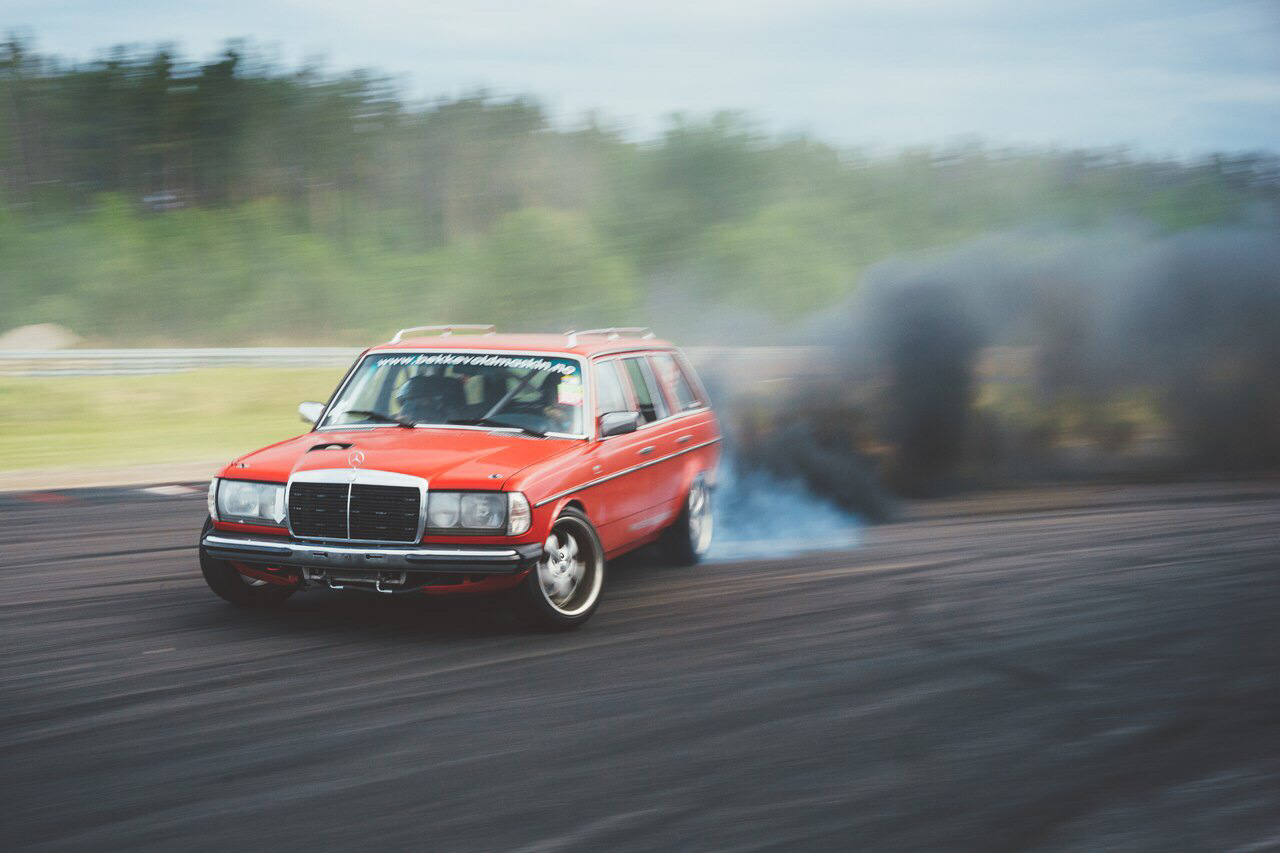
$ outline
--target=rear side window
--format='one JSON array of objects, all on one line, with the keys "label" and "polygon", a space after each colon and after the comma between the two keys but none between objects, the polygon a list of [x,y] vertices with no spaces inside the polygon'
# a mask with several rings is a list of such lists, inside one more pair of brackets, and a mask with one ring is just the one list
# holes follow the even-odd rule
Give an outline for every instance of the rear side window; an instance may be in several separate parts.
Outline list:
[{"label": "rear side window", "polygon": [[596,364],[596,414],[601,415],[611,412],[623,412],[632,410],[626,398],[620,378],[618,374],[616,362],[607,361]]},{"label": "rear side window", "polygon": [[652,371],[646,359],[639,357],[622,359],[629,379],[641,418],[646,423],[655,421],[667,416],[665,403],[659,391]]},{"label": "rear side window", "polygon": [[652,358],[656,372],[671,401],[679,412],[687,411],[701,407],[702,405],[681,365],[670,354],[655,354]]}]

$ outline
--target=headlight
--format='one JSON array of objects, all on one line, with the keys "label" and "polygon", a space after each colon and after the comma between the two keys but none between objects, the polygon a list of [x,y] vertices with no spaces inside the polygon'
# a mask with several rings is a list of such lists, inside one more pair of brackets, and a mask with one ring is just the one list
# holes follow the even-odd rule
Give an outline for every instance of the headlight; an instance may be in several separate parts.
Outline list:
[{"label": "headlight", "polygon": [[446,529],[459,526],[461,493],[431,492],[428,498],[427,527],[435,529]]},{"label": "headlight", "polygon": [[498,492],[430,492],[428,497],[427,529],[438,532],[487,533],[497,535],[517,535],[528,531],[531,519],[529,505],[523,494]]},{"label": "headlight", "polygon": [[461,515],[461,526],[474,529],[493,530],[504,527],[506,519],[506,496],[502,494],[469,493],[462,495],[460,503]]},{"label": "headlight", "polygon": [[217,517],[221,520],[254,523],[282,524],[285,517],[285,485],[223,479],[211,486],[211,490],[216,490],[216,501]]}]

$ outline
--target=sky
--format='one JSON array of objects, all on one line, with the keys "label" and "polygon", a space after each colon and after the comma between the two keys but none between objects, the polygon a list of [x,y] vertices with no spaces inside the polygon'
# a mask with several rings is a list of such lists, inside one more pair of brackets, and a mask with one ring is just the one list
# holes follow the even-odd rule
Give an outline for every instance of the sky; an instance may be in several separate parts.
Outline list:
[{"label": "sky", "polygon": [[875,151],[910,146],[942,146],[978,140],[1002,147],[1125,147],[1148,155],[1191,157],[1214,151],[1280,151],[1280,0],[843,0],[651,0],[603,3],[583,0],[220,0],[6,0],[0,10],[0,30],[30,36],[39,51],[88,62],[115,44],[172,44],[191,57],[207,59],[233,38],[246,38],[286,65],[319,59],[332,71],[369,67],[394,77],[411,98],[454,96],[483,88],[500,95],[532,94],[568,125],[593,110],[641,138],[659,133],[672,113],[703,115],[719,110],[745,111],[769,132],[806,134],[838,145]]}]

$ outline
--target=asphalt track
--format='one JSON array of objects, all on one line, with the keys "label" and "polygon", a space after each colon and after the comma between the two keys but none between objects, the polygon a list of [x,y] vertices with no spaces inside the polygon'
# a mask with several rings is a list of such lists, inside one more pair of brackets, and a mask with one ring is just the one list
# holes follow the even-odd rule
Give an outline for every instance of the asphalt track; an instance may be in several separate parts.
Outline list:
[{"label": "asphalt track", "polygon": [[115,491],[0,498],[0,834],[3,849],[170,850],[487,849],[1268,850],[1280,841],[1280,485],[1199,485],[1082,489],[921,505],[901,523],[870,529],[857,551],[674,571],[634,558],[612,568],[605,604],[587,629],[568,635],[527,634],[480,602],[450,603],[355,594],[307,593],[271,613],[241,613],[211,596],[198,575],[193,544],[204,513],[202,496],[162,497]]}]

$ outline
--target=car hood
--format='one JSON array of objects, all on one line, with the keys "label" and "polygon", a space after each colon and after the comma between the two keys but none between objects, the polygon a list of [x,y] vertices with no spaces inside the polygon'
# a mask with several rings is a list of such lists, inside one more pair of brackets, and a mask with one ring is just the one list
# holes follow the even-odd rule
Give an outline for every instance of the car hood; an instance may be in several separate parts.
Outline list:
[{"label": "car hood", "polygon": [[308,470],[356,467],[367,470],[382,470],[426,478],[431,488],[500,489],[512,475],[536,463],[568,451],[581,442],[565,439],[542,439],[518,433],[468,429],[388,428],[314,432],[268,447],[234,461],[223,473],[236,478],[284,482],[294,473]]}]

